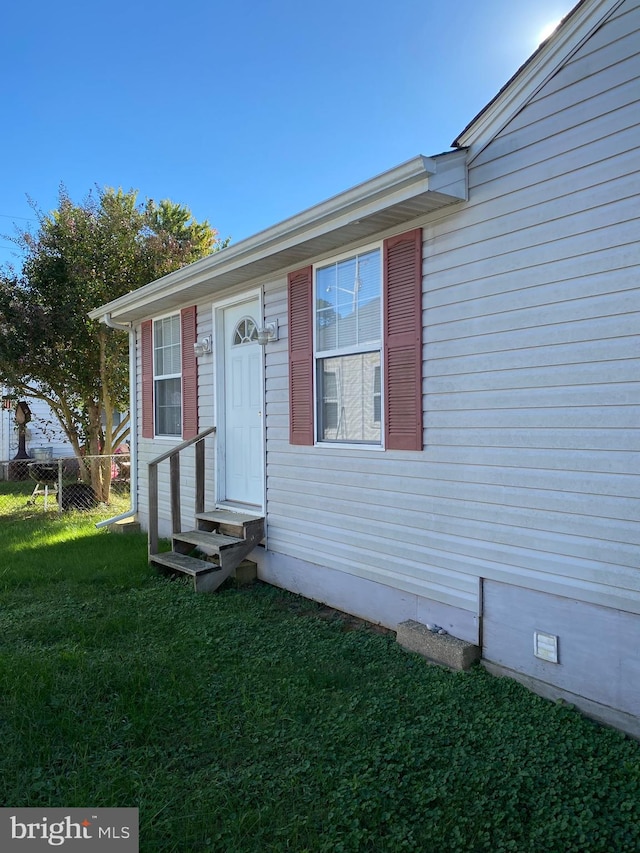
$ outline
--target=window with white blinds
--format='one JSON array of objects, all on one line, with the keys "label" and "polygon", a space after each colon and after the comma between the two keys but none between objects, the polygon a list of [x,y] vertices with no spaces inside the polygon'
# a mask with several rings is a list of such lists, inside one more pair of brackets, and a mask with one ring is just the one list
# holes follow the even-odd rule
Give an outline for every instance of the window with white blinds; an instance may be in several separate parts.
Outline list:
[{"label": "window with white blinds", "polygon": [[155,435],[182,436],[182,397],[180,315],[177,314],[154,321],[154,390],[155,412]]},{"label": "window with white blinds", "polygon": [[379,411],[382,332],[382,283],[380,246],[319,266],[315,270],[315,344],[317,441],[381,444],[381,425]]}]

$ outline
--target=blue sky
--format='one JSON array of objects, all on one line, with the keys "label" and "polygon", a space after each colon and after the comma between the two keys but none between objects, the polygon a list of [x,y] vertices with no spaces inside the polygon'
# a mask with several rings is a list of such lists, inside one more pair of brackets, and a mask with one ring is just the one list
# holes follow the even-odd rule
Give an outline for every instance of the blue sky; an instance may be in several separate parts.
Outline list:
[{"label": "blue sky", "polygon": [[[168,199],[188,205],[197,219],[205,219],[235,242],[419,154],[441,153],[536,48],[543,28],[571,10],[574,0],[326,0],[320,4],[295,0],[186,0],[182,2],[113,0],[108,3],[36,1],[4,4],[0,37],[2,128],[0,135],[0,234],[12,234],[14,221],[24,227],[33,216],[27,195],[45,211],[55,208],[61,182],[77,202],[95,185],[138,189],[141,198]],[[8,240],[0,235],[0,264],[16,258]]]}]

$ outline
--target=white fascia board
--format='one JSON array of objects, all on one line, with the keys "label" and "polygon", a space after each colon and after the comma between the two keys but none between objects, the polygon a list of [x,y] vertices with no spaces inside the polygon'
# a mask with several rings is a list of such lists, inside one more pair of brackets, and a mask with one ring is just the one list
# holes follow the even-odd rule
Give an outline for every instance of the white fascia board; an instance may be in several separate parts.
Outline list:
[{"label": "white fascia board", "polygon": [[472,161],[536,94],[559,69],[625,0],[586,0],[569,13],[563,25],[539,48],[506,85],[505,87],[452,143],[453,147],[466,148],[469,153],[468,163]]},{"label": "white fascia board", "polygon": [[[436,160],[420,155],[402,164],[273,226],[121,297],[90,312],[90,319],[100,319],[106,315],[116,319],[170,293],[176,292],[241,267],[248,267],[252,262],[317,236],[428,191],[441,194],[451,201],[466,198],[466,189],[461,189],[463,183],[441,187],[437,177],[438,170]],[[454,152],[437,157],[459,159],[461,152]],[[460,169],[466,173],[466,165],[460,160]],[[449,184],[448,169],[442,169],[446,175]]]}]

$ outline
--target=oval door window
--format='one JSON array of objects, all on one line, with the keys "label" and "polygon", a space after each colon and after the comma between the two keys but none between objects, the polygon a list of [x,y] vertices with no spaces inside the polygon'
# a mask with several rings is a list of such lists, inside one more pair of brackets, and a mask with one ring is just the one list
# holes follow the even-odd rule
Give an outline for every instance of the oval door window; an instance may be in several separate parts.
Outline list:
[{"label": "oval door window", "polygon": [[258,338],[258,330],[256,325],[252,318],[247,316],[243,318],[237,323],[232,340],[232,345],[235,346],[256,342]]}]

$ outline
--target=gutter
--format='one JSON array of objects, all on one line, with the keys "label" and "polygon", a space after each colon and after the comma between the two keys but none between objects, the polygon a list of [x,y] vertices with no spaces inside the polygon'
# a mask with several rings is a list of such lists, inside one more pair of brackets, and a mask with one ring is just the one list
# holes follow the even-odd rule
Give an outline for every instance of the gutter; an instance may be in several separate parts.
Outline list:
[{"label": "gutter", "polygon": [[98,319],[109,328],[129,332],[129,378],[130,388],[129,401],[130,433],[132,439],[129,443],[130,451],[130,480],[131,510],[111,518],[96,523],[96,528],[101,528],[136,515],[138,510],[138,499],[137,442],[137,410],[135,390],[136,386],[136,356],[134,327],[132,323],[121,323],[114,321],[109,313],[105,313]]},{"label": "gutter", "polygon": [[[89,312],[90,319],[101,319],[105,312],[121,316],[126,313],[138,312],[138,317],[147,316],[149,304],[187,288],[250,266],[253,262],[276,256],[284,250],[326,235],[340,226],[352,224],[384,210],[396,203],[430,192],[435,196],[445,195],[449,203],[466,198],[466,192],[450,192],[450,178],[445,171],[442,178],[436,158],[419,155],[410,160],[262,231],[164,276]],[[446,152],[442,157],[459,159],[461,152]]]}]

